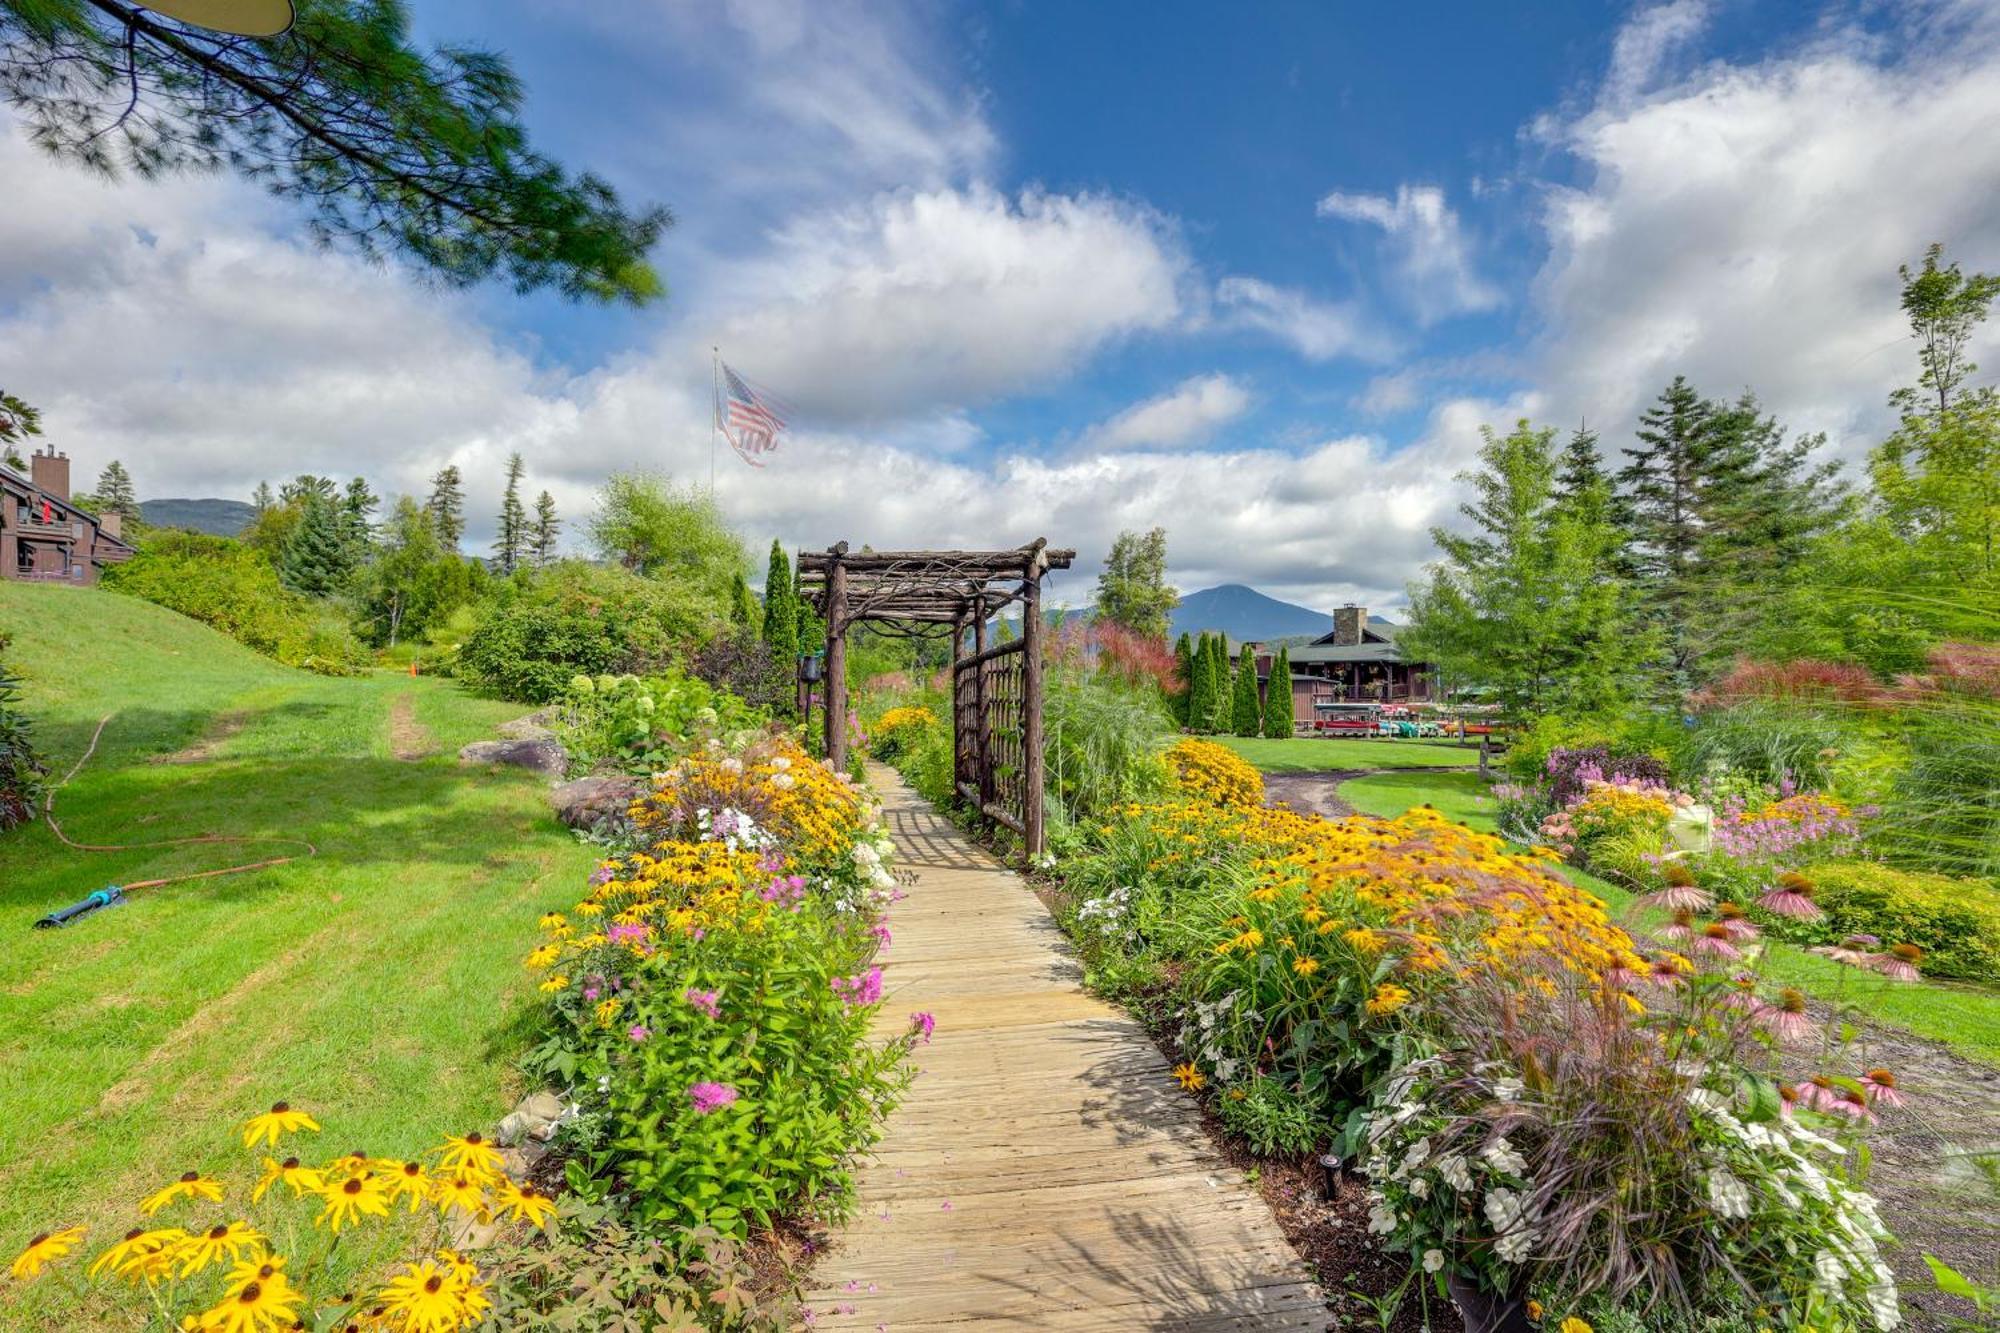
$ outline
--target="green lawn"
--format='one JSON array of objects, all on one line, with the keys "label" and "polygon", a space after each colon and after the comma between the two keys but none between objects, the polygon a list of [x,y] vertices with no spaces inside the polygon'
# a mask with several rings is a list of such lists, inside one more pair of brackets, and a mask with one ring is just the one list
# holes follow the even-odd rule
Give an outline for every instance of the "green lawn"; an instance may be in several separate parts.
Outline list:
[{"label": "green lawn", "polygon": [[1462,747],[1455,742],[1384,739],[1324,738],[1253,739],[1220,736],[1212,738],[1233,750],[1255,766],[1266,771],[1346,771],[1383,768],[1412,769],[1477,766],[1477,747]]},{"label": "green lawn", "polygon": [[[454,752],[522,708],[467,696],[450,683],[390,674],[337,681],[279,667],[183,617],[110,593],[0,582],[0,623],[16,637],[10,659],[27,677],[27,705],[58,777],[80,756],[99,717],[118,709],[91,764],[58,796],[57,813],[70,837],[87,842],[137,842],[203,833],[299,835],[319,845],[317,858],[243,875],[136,892],[131,903],[54,932],[29,929],[39,915],[103,886],[281,853],[215,846],[99,855],[68,851],[39,823],[0,840],[0,923],[14,942],[0,959],[0,1251],[61,1224],[92,1222],[93,1238],[123,1233],[139,1195],[193,1167],[235,1169],[244,1159],[236,1122],[282,1098],[312,1110],[329,1129],[322,1151],[417,1152],[445,1132],[489,1128],[509,1099],[509,1009],[528,986],[519,956],[534,943],[537,912],[572,901],[594,858],[553,821],[537,778],[461,769]],[[55,1283],[0,1295],[0,1324],[10,1329],[82,1327]]]},{"label": "green lawn", "polygon": [[[1888,983],[1790,945],[1772,943],[1766,965],[1767,975],[1775,982],[1796,987],[1821,998],[1846,1000],[1875,1020],[1939,1041],[1970,1057],[2000,1065],[2000,992],[1972,986]],[[1489,787],[1476,774],[1424,772],[1377,773],[1340,784],[1339,795],[1362,813],[1394,817],[1418,804],[1429,803],[1449,817],[1486,832],[1495,831]],[[1619,912],[1631,911],[1632,894],[1619,886],[1574,868],[1564,867],[1566,877],[1606,899]]]},{"label": "green lawn", "polygon": [[1340,783],[1337,794],[1361,813],[1387,817],[1398,816],[1416,805],[1429,804],[1451,819],[1487,833],[1495,831],[1491,785],[1476,773],[1415,770],[1378,773]]}]

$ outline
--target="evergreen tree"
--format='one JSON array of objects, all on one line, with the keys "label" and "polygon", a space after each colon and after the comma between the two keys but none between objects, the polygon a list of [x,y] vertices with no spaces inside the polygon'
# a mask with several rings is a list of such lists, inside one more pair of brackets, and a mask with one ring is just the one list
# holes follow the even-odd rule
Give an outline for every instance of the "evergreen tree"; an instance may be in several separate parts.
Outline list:
[{"label": "evergreen tree", "polygon": [[253,493],[252,504],[256,514],[261,515],[268,511],[274,506],[275,502],[273,491],[268,481],[260,481]]},{"label": "evergreen tree", "polygon": [[1208,710],[1204,720],[1204,730],[1211,734],[1224,734],[1231,730],[1234,699],[1227,645],[1227,636],[1218,632],[1211,637],[1209,649],[1207,670],[1209,675]]},{"label": "evergreen tree", "polygon": [[532,537],[527,513],[520,495],[520,486],[524,473],[523,456],[517,451],[510,454],[506,470],[506,480],[494,548],[502,574],[512,574],[528,554]]},{"label": "evergreen tree", "polygon": [[315,597],[330,596],[341,588],[353,568],[348,547],[342,536],[339,509],[335,502],[315,492],[306,494],[300,503],[298,521],[286,538],[280,552],[278,570],[281,581],[292,590]]},{"label": "evergreen tree", "polygon": [[1255,737],[1260,734],[1262,723],[1255,650],[1247,643],[1240,651],[1234,679],[1231,709],[1231,729],[1238,737]]},{"label": "evergreen tree", "polygon": [[542,491],[537,500],[534,527],[530,545],[530,550],[534,565],[544,567],[554,562],[557,557],[557,541],[561,526],[552,496],[546,491]]},{"label": "evergreen tree", "polygon": [[733,625],[746,628],[752,624],[756,604],[742,573],[738,570],[733,580],[730,595],[730,617]]},{"label": "evergreen tree", "polygon": [[797,641],[798,653],[802,656],[823,651],[826,637],[826,626],[798,585],[795,574],[792,597],[797,619]]},{"label": "evergreen tree", "polygon": [[1213,687],[1211,642],[1208,631],[1201,631],[1192,651],[1187,702],[1183,724],[1189,730],[1197,733],[1206,732],[1213,709]]},{"label": "evergreen tree", "polygon": [[1616,573],[1618,534],[1592,507],[1562,504],[1557,500],[1553,431],[1534,429],[1524,420],[1504,439],[1487,428],[1479,472],[1462,475],[1476,497],[1462,508],[1472,532],[1432,531],[1444,557],[1431,568],[1428,582],[1412,589],[1412,621],[1400,640],[1410,654],[1437,663],[1451,678],[1492,688],[1511,717],[1531,719],[1551,714],[1585,715],[1615,707],[1629,697],[1638,660],[1651,646],[1647,636],[1633,631],[1629,588]]},{"label": "evergreen tree", "polygon": [[1175,645],[1174,679],[1178,689],[1168,697],[1169,707],[1175,721],[1183,728],[1187,727],[1193,684],[1193,648],[1188,634],[1184,632],[1179,635]]},{"label": "evergreen tree", "polygon": [[781,544],[774,538],[771,549],[764,592],[764,617],[762,636],[771,658],[773,674],[773,695],[779,700],[778,709],[785,714],[792,712],[794,695],[793,685],[799,653],[799,616],[793,597],[793,576],[790,563]]},{"label": "evergreen tree", "polygon": [[342,540],[348,552],[350,566],[357,566],[365,561],[372,546],[374,529],[373,514],[380,502],[364,478],[356,477],[349,482],[340,502],[339,523]]},{"label": "evergreen tree", "polygon": [[424,508],[430,516],[433,530],[443,548],[448,552],[457,553],[464,530],[464,501],[461,472],[456,465],[447,465],[433,477],[431,494]]},{"label": "evergreen tree", "polygon": [[1281,646],[1276,652],[1266,689],[1263,714],[1263,735],[1268,738],[1285,739],[1293,736],[1295,717],[1288,648]]},{"label": "evergreen tree", "polygon": [[141,513],[133,482],[128,472],[120,461],[114,459],[101,471],[94,495],[100,513],[118,513],[128,524],[140,521]]},{"label": "evergreen tree", "polygon": [[1156,527],[1144,535],[1122,530],[1114,541],[1097,584],[1095,606],[1098,619],[1122,626],[1145,638],[1164,641],[1170,629],[1170,614],[1180,601],[1177,592],[1165,584],[1166,536],[1164,529]]},{"label": "evergreen tree", "polygon": [[13,395],[0,391],[0,461],[17,472],[26,475],[31,465],[21,455],[17,446],[20,442],[41,434],[39,409]]},{"label": "evergreen tree", "polygon": [[282,484],[278,496],[281,506],[297,506],[302,504],[311,496],[331,502],[337,500],[340,488],[331,478],[310,474],[301,474],[291,480]]}]

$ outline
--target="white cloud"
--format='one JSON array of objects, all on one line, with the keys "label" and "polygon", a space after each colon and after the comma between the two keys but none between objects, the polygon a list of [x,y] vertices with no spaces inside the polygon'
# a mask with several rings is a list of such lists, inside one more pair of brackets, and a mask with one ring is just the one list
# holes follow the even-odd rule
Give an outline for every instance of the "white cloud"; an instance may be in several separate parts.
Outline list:
[{"label": "white cloud", "polygon": [[1280,287],[1254,277],[1232,276],[1223,278],[1216,286],[1215,297],[1221,327],[1249,329],[1277,338],[1311,361],[1323,361],[1347,355],[1375,361],[1386,358],[1393,351],[1385,337],[1370,329],[1356,305],[1316,301],[1296,289]]},{"label": "white cloud", "polygon": [[1549,191],[1545,223],[1551,251],[1535,287],[1544,327],[1537,355],[1543,382],[1570,413],[1621,429],[1676,372],[1712,395],[1733,395],[1748,386],[1795,428],[1828,430],[1851,458],[1888,426],[1888,391],[1915,378],[1914,356],[1897,299],[1897,265],[1919,259],[1926,243],[1940,239],[1971,269],[2000,265],[2000,42],[1991,24],[1914,33],[1911,42],[1886,48],[1879,38],[1838,29],[1794,52],[1753,65],[1710,64],[1681,82],[1626,102],[1629,86],[1608,86],[1604,101],[1560,125],[1561,142],[1586,169],[1582,185]]},{"label": "white cloud", "polygon": [[840,425],[985,400],[999,394],[1062,381],[1106,343],[1134,333],[1165,331],[1180,322],[1190,266],[1168,224],[1150,211],[1109,197],[1028,192],[1014,199],[983,187],[888,194],[835,212],[799,218],[775,237],[768,254],[740,266],[716,286],[735,306],[714,312],[713,340],[804,413]]},{"label": "white cloud", "polygon": [[1601,93],[1601,100],[1610,103],[1625,103],[1648,89],[1674,55],[1697,38],[1710,20],[1709,0],[1668,0],[1637,11],[1620,29],[1614,39],[1609,69]]},{"label": "white cloud", "polygon": [[1393,196],[1334,191],[1322,197],[1315,206],[1318,216],[1377,226],[1385,233],[1400,280],[1398,293],[1410,302],[1422,321],[1428,323],[1454,314],[1490,309],[1501,303],[1501,293],[1476,273],[1457,213],[1446,205],[1442,189],[1402,184]]},{"label": "white cloud", "polygon": [[1087,448],[1105,451],[1154,447],[1179,448],[1206,442],[1218,428],[1241,416],[1251,406],[1251,394],[1241,382],[1223,373],[1190,377],[1166,393],[1138,402],[1085,433],[1082,444]]}]

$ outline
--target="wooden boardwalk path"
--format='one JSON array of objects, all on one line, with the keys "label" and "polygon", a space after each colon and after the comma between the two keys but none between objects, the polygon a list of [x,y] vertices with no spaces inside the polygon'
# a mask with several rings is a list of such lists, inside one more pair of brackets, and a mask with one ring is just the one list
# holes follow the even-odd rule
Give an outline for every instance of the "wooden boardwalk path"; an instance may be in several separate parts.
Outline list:
[{"label": "wooden boardwalk path", "polygon": [[1261,1199],[1209,1141],[1193,1101],[1177,1091],[1167,1063],[1135,1020],[1086,994],[1059,929],[1024,881],[977,848],[885,768],[870,766],[905,867],[916,873],[907,898],[889,913],[894,940],[885,957],[885,1028],[901,1029],[911,1011],[930,1011],[938,1021],[933,1043],[917,1052],[921,1072],[860,1177],[858,1213],[816,1270],[815,1326],[917,1333],[978,1323],[1019,1328],[1126,1330],[1326,1329],[1323,1299]]}]

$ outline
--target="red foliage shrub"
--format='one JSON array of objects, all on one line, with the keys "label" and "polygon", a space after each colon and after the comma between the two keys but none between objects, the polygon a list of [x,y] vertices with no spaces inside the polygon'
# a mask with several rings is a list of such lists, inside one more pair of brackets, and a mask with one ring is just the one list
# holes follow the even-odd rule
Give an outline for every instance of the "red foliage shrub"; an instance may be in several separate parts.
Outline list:
[{"label": "red foliage shrub", "polygon": [[1852,664],[1803,659],[1787,662],[1761,662],[1739,658],[1727,673],[1689,699],[1695,710],[1721,708],[1751,700],[1867,703],[1884,702],[1887,692],[1866,668]]}]

